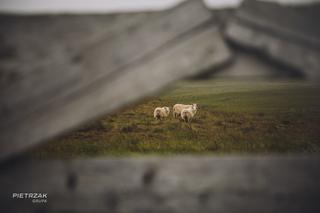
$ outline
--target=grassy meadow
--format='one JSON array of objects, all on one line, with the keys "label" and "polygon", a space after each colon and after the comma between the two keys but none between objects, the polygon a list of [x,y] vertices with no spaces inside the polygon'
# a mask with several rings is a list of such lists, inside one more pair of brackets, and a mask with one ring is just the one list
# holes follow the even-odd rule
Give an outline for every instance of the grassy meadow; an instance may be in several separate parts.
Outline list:
[{"label": "grassy meadow", "polygon": [[[98,120],[62,137],[49,142],[31,151],[30,156],[37,158],[62,158],[112,156],[132,156],[148,154],[225,154],[234,153],[238,154],[257,153],[320,153],[320,89],[314,84],[302,81],[296,81],[236,80],[217,80],[193,81],[179,82],[166,91],[159,95],[110,115],[105,116]],[[153,117],[153,109],[158,106],[169,106],[171,110],[174,103],[198,103],[199,109],[194,120],[190,125],[173,118],[171,112],[168,119],[161,121],[156,121]]]}]

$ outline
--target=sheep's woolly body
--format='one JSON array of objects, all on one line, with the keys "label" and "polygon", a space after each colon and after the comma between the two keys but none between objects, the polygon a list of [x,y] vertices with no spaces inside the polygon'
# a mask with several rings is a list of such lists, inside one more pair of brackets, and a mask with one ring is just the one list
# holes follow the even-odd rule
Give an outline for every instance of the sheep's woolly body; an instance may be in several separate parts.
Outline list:
[{"label": "sheep's woolly body", "polygon": [[183,121],[187,122],[191,122],[197,111],[197,105],[195,104],[193,104],[192,107],[187,108],[182,110],[181,113],[181,117]]},{"label": "sheep's woolly body", "polygon": [[170,111],[169,107],[157,107],[156,109],[155,107],[154,114],[154,118],[158,120],[159,118],[160,120],[168,116],[170,112]]},{"label": "sheep's woolly body", "polygon": [[182,110],[189,108],[193,107],[192,106],[192,105],[179,104],[175,104],[173,107],[173,115],[176,119],[177,118],[181,115]]}]

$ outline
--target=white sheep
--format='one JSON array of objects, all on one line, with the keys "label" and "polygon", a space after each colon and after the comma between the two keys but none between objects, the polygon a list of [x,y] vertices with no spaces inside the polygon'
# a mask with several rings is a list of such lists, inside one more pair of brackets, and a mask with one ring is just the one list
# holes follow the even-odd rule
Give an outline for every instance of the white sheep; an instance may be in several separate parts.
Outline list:
[{"label": "white sheep", "polygon": [[197,104],[188,105],[182,104],[175,104],[173,107],[173,114],[174,118],[179,118],[180,115],[181,117],[181,113],[183,109],[187,109],[193,107],[191,106],[195,106],[195,108],[197,108]]},{"label": "white sheep", "polygon": [[154,118],[158,120],[158,119],[161,120],[164,118],[165,118],[169,115],[170,111],[170,108],[168,107],[157,107],[156,109],[155,107],[154,114]]},{"label": "white sheep", "polygon": [[191,122],[197,111],[197,104],[193,104],[191,107],[184,109],[181,111],[181,116],[182,120],[188,123]]}]

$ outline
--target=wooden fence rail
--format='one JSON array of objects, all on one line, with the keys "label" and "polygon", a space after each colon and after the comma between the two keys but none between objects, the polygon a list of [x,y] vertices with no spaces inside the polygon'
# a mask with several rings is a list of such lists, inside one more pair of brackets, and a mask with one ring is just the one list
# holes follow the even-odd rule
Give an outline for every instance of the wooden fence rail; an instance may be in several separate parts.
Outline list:
[{"label": "wooden fence rail", "polygon": [[[264,213],[277,212],[320,212],[320,206],[318,202],[320,198],[320,157],[279,157],[275,156],[261,157],[190,157],[165,158],[111,159],[79,160],[65,161],[58,160],[48,161],[33,161],[21,160],[17,162],[1,165],[0,184],[1,189],[0,198],[1,206],[5,213],[21,210],[25,212],[163,212],[179,212],[183,213],[194,212],[241,212],[245,213],[256,212]],[[31,199],[12,199],[12,193],[35,192],[48,194],[47,203],[34,204]]]}]

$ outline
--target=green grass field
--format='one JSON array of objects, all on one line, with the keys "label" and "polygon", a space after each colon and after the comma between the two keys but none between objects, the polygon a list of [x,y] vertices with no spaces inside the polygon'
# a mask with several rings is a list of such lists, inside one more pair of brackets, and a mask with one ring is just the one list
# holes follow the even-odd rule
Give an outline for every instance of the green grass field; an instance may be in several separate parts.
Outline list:
[{"label": "green grass field", "polygon": [[[47,143],[31,151],[30,156],[37,158],[65,158],[107,156],[120,156],[152,154],[224,154],[235,153],[239,154],[256,153],[320,153],[320,89],[312,83],[297,81],[276,81],[254,80],[250,81],[232,80],[207,80],[205,81],[189,81],[178,83],[160,95],[146,100],[142,103],[125,109],[112,115],[108,115],[93,123],[85,126],[63,137]],[[201,107],[191,125],[181,122],[170,115],[168,119],[163,121],[156,121],[153,117],[153,109],[158,106],[167,106],[171,108],[176,103],[197,103]]]}]

